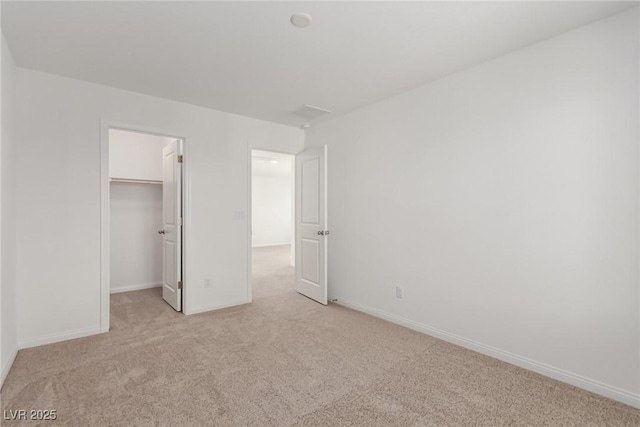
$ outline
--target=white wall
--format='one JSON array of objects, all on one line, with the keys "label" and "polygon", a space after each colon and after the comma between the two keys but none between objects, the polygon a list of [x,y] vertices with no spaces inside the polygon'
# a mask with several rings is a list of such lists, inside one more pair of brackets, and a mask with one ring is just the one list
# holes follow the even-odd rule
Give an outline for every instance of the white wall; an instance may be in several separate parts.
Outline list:
[{"label": "white wall", "polygon": [[162,180],[162,148],[171,141],[175,141],[175,138],[166,137],[116,129],[109,130],[109,167],[110,177],[143,180]]},{"label": "white wall", "polygon": [[[639,254],[638,8],[550,39],[312,128],[306,139],[307,147],[329,144],[329,290],[339,301],[632,404],[640,405]],[[404,287],[404,300],[395,299],[395,286]]]},{"label": "white wall", "polygon": [[110,245],[111,263],[110,278],[111,292],[118,292],[160,286],[162,281],[162,238],[157,232],[162,226],[162,185],[121,183],[113,182],[111,186],[111,210],[110,214],[111,226],[111,238]]},{"label": "white wall", "polygon": [[[17,149],[17,211],[18,337],[22,347],[98,332],[100,325],[100,133],[101,119],[156,129],[165,134],[184,137],[187,186],[186,203],[190,213],[185,219],[185,241],[186,260],[185,307],[190,313],[249,302],[247,258],[250,251],[247,220],[250,149],[254,146],[278,151],[295,153],[302,149],[304,136],[301,130],[253,119],[25,69],[18,69],[18,122],[20,143]],[[211,279],[212,288],[204,288],[204,279]]]},{"label": "white wall", "polygon": [[292,232],[292,176],[276,176],[253,174],[252,179],[252,238],[254,247],[291,244]]},{"label": "white wall", "polygon": [[15,209],[16,194],[15,189],[15,128],[14,124],[15,86],[15,65],[10,51],[2,35],[1,56],[1,124],[0,157],[1,161],[0,182],[0,237],[0,370],[0,388],[6,376],[16,355],[17,347],[16,274],[16,239],[15,226],[16,222]]}]

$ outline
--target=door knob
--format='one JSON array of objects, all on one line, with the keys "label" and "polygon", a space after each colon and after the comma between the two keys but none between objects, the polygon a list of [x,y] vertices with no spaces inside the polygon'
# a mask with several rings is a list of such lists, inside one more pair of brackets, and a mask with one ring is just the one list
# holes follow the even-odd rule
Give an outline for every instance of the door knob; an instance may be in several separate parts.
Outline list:
[{"label": "door knob", "polygon": [[330,233],[327,229],[327,231],[320,230],[322,231],[318,231],[317,234],[318,235],[322,236],[329,235]]},{"label": "door knob", "polygon": [[161,234],[166,234],[166,231],[164,230],[158,230],[158,234],[159,234],[163,235]]}]

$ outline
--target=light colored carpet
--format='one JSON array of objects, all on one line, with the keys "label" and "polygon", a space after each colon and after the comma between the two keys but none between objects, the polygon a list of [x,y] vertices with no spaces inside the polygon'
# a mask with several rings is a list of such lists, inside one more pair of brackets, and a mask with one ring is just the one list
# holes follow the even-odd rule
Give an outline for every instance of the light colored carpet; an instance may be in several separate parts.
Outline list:
[{"label": "light colored carpet", "polygon": [[640,426],[640,411],[499,361],[337,305],[324,307],[293,291],[292,268],[288,266],[288,247],[255,249],[254,304],[185,317],[161,301],[158,289],[112,295],[112,331],[106,334],[20,351],[2,392],[2,409],[57,409],[58,419],[54,424],[86,426],[117,425],[157,425],[178,426],[201,425],[280,425],[366,425],[536,426],[547,425],[580,426]]}]

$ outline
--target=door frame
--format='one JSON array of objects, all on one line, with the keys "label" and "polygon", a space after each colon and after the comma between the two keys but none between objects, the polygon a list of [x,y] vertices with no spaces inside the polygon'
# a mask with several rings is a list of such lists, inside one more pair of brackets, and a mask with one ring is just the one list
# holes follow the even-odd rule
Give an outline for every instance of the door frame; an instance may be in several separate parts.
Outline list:
[{"label": "door frame", "polygon": [[[293,234],[291,242],[295,242],[296,225],[295,214],[295,179],[295,157],[300,151],[296,153],[272,149],[267,147],[255,146],[248,146],[248,162],[247,166],[248,172],[248,197],[247,204],[248,208],[247,217],[247,289],[247,302],[252,303],[252,248],[252,217],[253,213],[252,202],[252,192],[253,194],[252,181],[253,174],[252,165],[252,151],[257,150],[292,156],[292,230]],[[298,249],[294,246],[292,262],[295,263],[295,251]]]},{"label": "door frame", "polygon": [[182,215],[183,219],[182,240],[182,279],[183,283],[182,296],[182,313],[188,314],[186,307],[187,284],[186,251],[186,244],[189,239],[190,231],[190,185],[188,159],[188,145],[184,136],[179,136],[179,133],[150,127],[101,119],[100,124],[100,191],[101,197],[100,236],[100,332],[108,332],[110,327],[110,204],[109,157],[109,130],[114,129],[180,139],[182,143],[182,148],[183,161],[181,170],[182,176]]}]

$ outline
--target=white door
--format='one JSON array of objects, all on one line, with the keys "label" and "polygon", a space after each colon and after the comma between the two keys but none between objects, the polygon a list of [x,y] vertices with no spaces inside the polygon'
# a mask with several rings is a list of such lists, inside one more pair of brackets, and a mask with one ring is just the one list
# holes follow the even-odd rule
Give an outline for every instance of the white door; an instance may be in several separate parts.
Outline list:
[{"label": "white door", "polygon": [[296,289],[300,293],[323,304],[327,305],[327,241],[329,233],[327,229],[327,175],[326,171],[327,153],[327,145],[323,147],[309,150],[296,155],[296,174],[295,178],[296,186],[296,262],[295,266],[296,274]]},{"label": "white door", "polygon": [[163,299],[167,302],[177,311],[182,311],[182,270],[181,266],[182,226],[181,191],[181,141],[176,140],[163,149],[163,206],[162,211],[163,227],[159,232],[163,238]]}]

